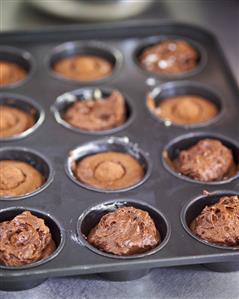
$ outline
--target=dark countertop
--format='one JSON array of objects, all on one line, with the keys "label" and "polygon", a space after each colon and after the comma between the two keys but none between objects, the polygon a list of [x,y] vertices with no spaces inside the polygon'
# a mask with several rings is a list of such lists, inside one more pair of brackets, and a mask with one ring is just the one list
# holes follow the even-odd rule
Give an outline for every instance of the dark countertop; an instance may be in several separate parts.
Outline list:
[{"label": "dark countertop", "polygon": [[[170,298],[199,299],[203,298],[218,299],[239,299],[239,272],[229,273],[218,273],[207,270],[201,266],[194,266],[190,267],[185,267],[162,269],[154,269],[146,276],[138,280],[129,282],[111,282],[105,281],[95,275],[82,277],[64,278],[58,278],[50,279],[43,284],[31,290],[26,291],[9,293],[5,292],[0,292],[0,299],[42,299],[69,298],[73,299],[82,298],[102,298],[106,299],[117,298],[138,298],[151,299]],[[215,33],[220,41],[238,83],[239,85],[239,1],[235,0],[205,0],[201,1],[193,0],[176,0],[160,1],[156,0],[154,6],[136,19],[149,18],[164,19],[168,18],[179,21],[190,22],[204,27]],[[2,13],[1,16],[1,30],[12,30],[30,28],[32,29],[52,25],[57,25],[64,24],[62,20],[55,18],[48,18],[46,15],[38,13],[27,7],[26,1],[16,0],[0,0]]]}]

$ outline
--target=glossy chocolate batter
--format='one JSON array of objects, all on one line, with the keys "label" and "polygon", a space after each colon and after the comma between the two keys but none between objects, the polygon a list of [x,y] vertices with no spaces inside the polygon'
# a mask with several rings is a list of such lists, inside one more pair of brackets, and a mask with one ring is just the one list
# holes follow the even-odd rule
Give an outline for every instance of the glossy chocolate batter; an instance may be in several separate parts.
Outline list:
[{"label": "glossy chocolate batter", "polygon": [[66,78],[74,80],[86,81],[97,80],[111,75],[113,68],[112,64],[107,60],[100,57],[95,56],[91,55],[76,55],[76,56],[64,58],[55,63],[53,67],[53,70],[60,75]]},{"label": "glossy chocolate batter", "polygon": [[35,122],[34,116],[31,114],[19,109],[4,105],[0,105],[0,138],[11,137],[15,136],[25,131],[33,126]]},{"label": "glossy chocolate batter", "polygon": [[139,57],[139,61],[142,67],[146,70],[153,73],[162,74],[179,74],[185,72],[190,71],[196,68],[198,64],[199,56],[196,50],[188,43],[182,40],[166,40],[145,49]]},{"label": "glossy chocolate batter", "polygon": [[2,160],[0,163],[0,197],[10,197],[21,196],[33,192],[44,184],[44,179],[41,173],[29,164],[21,161],[9,160]]},{"label": "glossy chocolate batter", "polygon": [[193,233],[200,238],[209,242],[214,243],[219,245],[234,246],[239,246],[239,200],[238,196],[224,196],[215,204],[210,206],[206,206],[200,214],[192,223],[190,227]]},{"label": "glossy chocolate batter", "polygon": [[104,152],[89,156],[77,162],[73,165],[72,169],[77,179],[83,183],[96,188],[110,190],[115,190],[129,187],[136,184],[143,179],[145,173],[142,165],[134,158],[128,154],[117,152]]},{"label": "glossy chocolate batter", "polygon": [[44,259],[48,257],[55,251],[56,247],[55,243],[50,232],[49,228],[45,225],[44,220],[33,215],[29,211],[25,211],[20,214],[10,221],[5,221],[0,224],[0,264],[7,266],[14,267],[21,266],[33,263]]},{"label": "glossy chocolate batter", "polygon": [[116,90],[113,90],[112,94],[105,98],[102,97],[98,99],[82,100],[77,101],[65,112],[64,117],[65,121],[72,125],[74,127],[89,131],[101,131],[111,129],[117,127],[121,125],[125,122],[126,118],[126,110],[124,98],[120,92]]},{"label": "glossy chocolate batter", "polygon": [[12,62],[0,60],[0,87],[2,87],[8,85],[13,84],[19,81],[24,80],[27,76],[27,72],[24,68],[17,64]]},{"label": "glossy chocolate batter", "polygon": [[221,141],[213,139],[203,139],[193,146],[186,150],[182,150],[177,158],[173,162],[175,169],[180,173],[184,175],[199,181],[208,182],[224,180],[229,178],[236,174],[236,167],[232,152],[230,149],[223,145]]},{"label": "glossy chocolate batter", "polygon": [[214,118],[219,112],[218,108],[215,104],[208,100],[199,96],[191,95],[185,95],[183,96],[176,96],[167,98],[161,101],[159,105],[157,106],[156,102],[150,95],[147,99],[147,103],[148,107],[156,116],[165,121],[169,121],[175,124],[182,125],[191,125],[206,122]]},{"label": "glossy chocolate batter", "polygon": [[160,242],[160,235],[156,228],[154,221],[147,212],[131,207],[125,207],[119,208],[116,211],[108,213],[101,218],[99,223],[92,229],[87,237],[88,242],[95,247],[103,251],[117,255],[124,256],[128,256],[145,252],[156,247]]}]

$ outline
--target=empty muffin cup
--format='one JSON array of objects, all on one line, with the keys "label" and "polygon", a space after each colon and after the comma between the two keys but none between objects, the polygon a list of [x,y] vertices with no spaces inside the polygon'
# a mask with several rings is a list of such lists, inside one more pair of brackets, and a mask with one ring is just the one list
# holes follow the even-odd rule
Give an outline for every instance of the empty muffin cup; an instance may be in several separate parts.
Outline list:
[{"label": "empty muffin cup", "polygon": [[[238,178],[239,176],[239,145],[234,141],[227,137],[218,134],[198,132],[199,133],[192,133],[180,136],[169,142],[164,149],[162,155],[162,162],[165,168],[173,175],[188,182],[209,185],[216,185],[228,183]],[[204,159],[198,158],[196,157],[204,155]],[[215,153],[212,152],[214,148]]]},{"label": "empty muffin cup", "polygon": [[168,35],[160,38],[156,37],[146,38],[136,50],[134,54],[135,62],[141,71],[147,76],[152,75],[161,78],[171,78],[180,79],[198,74],[205,67],[207,60],[207,54],[204,48],[196,41],[180,36]]},{"label": "empty muffin cup", "polygon": [[115,89],[105,88],[95,88],[85,88],[79,89],[65,93],[58,97],[55,103],[52,107],[52,111],[54,114],[55,118],[58,123],[71,130],[78,133],[93,134],[101,135],[106,134],[112,134],[124,129],[132,122],[133,116],[133,109],[128,97],[126,97],[119,91]]},{"label": "empty muffin cup", "polygon": [[53,49],[51,56],[48,62],[49,67],[52,75],[59,79],[63,79],[68,80],[87,83],[94,82],[103,82],[108,79],[113,77],[119,69],[122,63],[122,56],[120,52],[116,49],[108,46],[100,42],[93,41],[91,42],[68,42],[58,46]]},{"label": "empty muffin cup", "polygon": [[29,149],[20,147],[5,147],[0,149],[0,166],[2,175],[0,177],[0,200],[14,200],[23,199],[34,195],[44,190],[53,180],[54,172],[52,167],[49,161],[41,154],[34,150]]},{"label": "empty muffin cup", "polygon": [[23,83],[31,77],[34,67],[33,59],[30,53],[24,50],[6,46],[0,46],[0,66],[1,70],[0,87],[1,88],[17,87]]},{"label": "empty muffin cup", "polygon": [[207,126],[218,121],[221,117],[224,110],[222,101],[218,95],[207,87],[195,82],[181,81],[183,82],[169,82],[161,85],[153,89],[147,96],[146,105],[152,116],[157,120],[165,124],[165,126],[177,126],[187,128],[191,128]]},{"label": "empty muffin cup", "polygon": [[[0,265],[0,269],[5,270],[4,277],[1,277],[0,284],[0,289],[7,291],[16,291],[31,288],[43,282],[48,277],[43,277],[39,274],[39,278],[33,278],[23,279],[24,275],[20,275],[22,270],[31,268],[39,266],[45,263],[49,262],[57,256],[63,248],[65,240],[64,230],[57,220],[47,213],[43,212],[39,210],[26,207],[13,207],[9,208],[0,210],[0,224],[8,221],[12,221],[16,217],[23,217],[13,225],[19,225],[19,229],[15,228],[15,235],[11,228],[12,233],[11,238],[11,242],[6,241],[6,246],[5,250],[14,250],[14,244],[18,244],[18,238],[21,238],[21,240],[24,244],[24,246],[27,246],[27,241],[31,240],[33,243],[36,236],[37,239],[38,229],[35,230],[35,237],[33,235],[33,231],[30,238],[26,236],[30,233],[21,223],[25,219],[27,222],[27,216],[32,217],[38,221],[40,221],[38,224],[43,226],[42,229],[46,227],[46,233],[48,228],[50,233],[51,241],[54,246],[51,250],[45,251],[43,253],[46,257],[34,262],[16,266],[7,266],[1,263]],[[16,276],[20,276],[17,280],[13,282],[11,278],[12,271],[16,271]],[[4,249],[0,248],[3,255],[4,255]],[[16,250],[19,251],[19,245],[17,245]],[[31,220],[28,225],[32,225]],[[40,251],[41,246],[37,247]],[[19,256],[23,258],[24,254]],[[11,270],[10,272],[6,272],[6,270]],[[23,214],[24,212],[30,215]],[[44,220],[44,225],[41,221]],[[3,230],[6,227],[2,227]],[[8,236],[3,234],[2,236]],[[27,254],[27,260],[29,257]]]},{"label": "empty muffin cup", "polygon": [[31,134],[36,131],[43,122],[45,117],[44,111],[40,105],[31,99],[27,97],[20,95],[6,93],[2,93],[0,96],[0,114],[1,118],[0,127],[0,141],[9,141],[21,139]]},{"label": "empty muffin cup", "polygon": [[65,164],[65,169],[67,174],[71,180],[80,186],[90,190],[107,193],[128,191],[137,187],[144,183],[150,175],[152,167],[147,153],[144,152],[139,148],[137,144],[131,143],[128,138],[109,137],[99,140],[83,144],[70,152]]},{"label": "empty muffin cup", "polygon": [[[199,196],[185,204],[182,210],[181,215],[181,221],[184,228],[191,237],[200,242],[208,246],[224,250],[233,251],[238,254],[235,252],[239,250],[239,246],[230,246],[226,244],[222,244],[214,242],[210,242],[204,238],[198,236],[192,229],[192,224],[195,223],[195,219],[202,213],[203,209],[204,213],[209,212],[204,210],[206,207],[210,207],[215,205],[215,209],[212,211],[214,215],[210,218],[213,223],[218,219],[224,219],[225,222],[227,218],[226,215],[218,215],[222,212],[216,206],[222,198],[230,197],[239,196],[239,192],[229,191],[214,191],[216,192],[209,193]],[[234,261],[230,261],[225,262],[225,258],[217,263],[204,264],[205,266],[214,271],[221,272],[230,272],[239,270],[239,262]],[[223,209],[224,212],[231,213],[232,210],[229,205],[225,206],[225,210]],[[212,227],[209,222],[205,223],[206,227],[210,230]],[[226,226],[225,229],[220,225],[220,230],[222,233],[226,231]],[[200,229],[202,237],[205,234],[202,229]],[[230,239],[228,232],[223,234]],[[212,238],[216,239],[215,231]],[[222,240],[222,237],[219,238]],[[227,226],[227,224],[224,225]]]}]

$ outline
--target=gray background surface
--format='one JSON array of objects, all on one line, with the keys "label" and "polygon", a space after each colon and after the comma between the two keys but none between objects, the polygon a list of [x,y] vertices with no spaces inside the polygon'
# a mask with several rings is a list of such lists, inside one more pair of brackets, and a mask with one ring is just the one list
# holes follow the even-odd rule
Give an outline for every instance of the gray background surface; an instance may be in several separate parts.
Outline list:
[{"label": "gray background surface", "polygon": [[[96,275],[80,277],[62,278],[58,278],[50,279],[41,285],[31,290],[18,292],[0,292],[0,299],[17,299],[22,298],[26,299],[81,298],[103,298],[107,299],[116,298],[154,298],[184,298],[197,299],[202,298],[219,299],[223,298],[232,299],[239,299],[239,272],[229,273],[218,273],[212,272],[201,266],[193,266],[191,267],[183,267],[163,269],[154,269],[146,276],[138,280],[129,282],[111,282],[105,281]],[[239,85],[239,0],[203,0],[199,1],[195,0],[176,0],[160,1],[156,0],[153,6],[137,19],[149,18],[164,19],[168,18],[179,21],[189,22],[203,26],[216,34],[223,48],[238,83]],[[1,31],[10,30],[18,30],[28,28],[34,29],[53,25],[57,26],[63,24],[62,19],[52,18],[34,11],[27,6],[28,1],[16,0],[0,0],[1,8]],[[148,1],[146,0],[131,0],[134,1]]]}]

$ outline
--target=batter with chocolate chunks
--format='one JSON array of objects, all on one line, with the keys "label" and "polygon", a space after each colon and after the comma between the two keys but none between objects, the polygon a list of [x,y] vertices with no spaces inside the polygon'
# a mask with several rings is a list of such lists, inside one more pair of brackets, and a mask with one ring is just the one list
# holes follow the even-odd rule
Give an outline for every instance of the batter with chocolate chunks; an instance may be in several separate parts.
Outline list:
[{"label": "batter with chocolate chunks", "polygon": [[61,59],[54,64],[53,69],[56,73],[64,77],[69,79],[82,81],[82,80],[86,81],[97,80],[111,75],[113,70],[112,64],[107,60],[103,58],[97,56],[89,55],[75,55],[77,56],[68,57]]},{"label": "batter with chocolate chunks", "polygon": [[51,255],[55,251],[56,247],[55,243],[50,232],[49,228],[45,225],[44,220],[33,215],[29,211],[25,211],[18,215],[10,221],[5,221],[0,224],[0,264],[7,266],[13,267],[17,267],[27,265],[45,259]]},{"label": "batter with chocolate chunks", "polygon": [[233,156],[232,151],[224,145],[223,145],[221,141],[214,139],[203,139],[193,146],[186,150],[182,150],[179,154],[178,158],[173,161],[176,171],[184,175],[199,181],[208,182],[218,181],[227,179],[235,175],[237,166],[236,165]]},{"label": "batter with chocolate chunks", "polygon": [[202,239],[215,244],[229,246],[239,246],[239,200],[238,196],[224,196],[215,204],[210,206],[206,206],[197,218],[191,223],[190,227],[192,232],[197,236]]},{"label": "batter with chocolate chunks", "polygon": [[101,131],[111,129],[117,127],[121,125],[125,122],[126,118],[126,110],[124,98],[120,92],[116,90],[113,90],[111,95],[104,98],[101,94],[100,98],[81,100],[77,101],[71,106],[66,111],[64,115],[64,120],[74,127],[79,128],[83,130],[90,131]]},{"label": "batter with chocolate chunks", "polygon": [[13,84],[20,81],[24,80],[27,76],[27,72],[24,68],[17,64],[13,62],[8,61],[0,60],[0,87],[2,87],[8,85]]},{"label": "batter with chocolate chunks", "polygon": [[125,207],[119,208],[116,211],[108,213],[102,217],[97,225],[92,229],[87,237],[88,242],[95,247],[105,252],[121,256],[128,256],[141,253],[146,252],[156,247],[160,242],[160,235],[153,220],[150,216],[148,212],[132,207]]},{"label": "batter with chocolate chunks", "polygon": [[219,111],[216,105],[210,101],[200,96],[192,95],[185,95],[181,96],[176,96],[163,99],[158,106],[154,99],[149,95],[147,99],[147,103],[149,110],[159,118],[165,121],[169,121],[175,124],[180,125],[191,125],[206,122],[214,118],[218,115]]},{"label": "batter with chocolate chunks", "polygon": [[86,157],[72,165],[72,170],[76,177],[79,181],[93,187],[100,188],[98,189],[115,190],[125,188],[135,185],[143,179],[145,172],[143,166],[134,158],[128,154],[117,152],[103,152]]},{"label": "batter with chocolate chunks", "polygon": [[139,57],[139,61],[142,67],[146,70],[153,73],[162,74],[178,74],[190,71],[196,68],[199,60],[199,56],[197,52],[190,44],[183,40],[166,40],[145,49]]},{"label": "batter with chocolate chunks", "polygon": [[0,105],[0,138],[12,137],[17,135],[25,131],[33,126],[35,122],[34,116],[33,115],[22,110],[17,108],[4,105]]},{"label": "batter with chocolate chunks", "polygon": [[0,197],[10,197],[21,196],[30,193],[34,191],[43,185],[45,180],[40,172],[29,164],[21,161],[9,160],[2,160],[0,163]]}]

